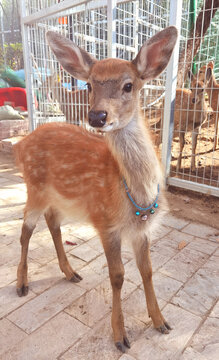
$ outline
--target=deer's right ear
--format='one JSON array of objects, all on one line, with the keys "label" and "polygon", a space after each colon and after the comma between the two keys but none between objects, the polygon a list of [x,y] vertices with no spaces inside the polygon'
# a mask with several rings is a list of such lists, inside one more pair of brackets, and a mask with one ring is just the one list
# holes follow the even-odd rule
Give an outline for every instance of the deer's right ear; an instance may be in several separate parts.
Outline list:
[{"label": "deer's right ear", "polygon": [[141,79],[145,81],[148,81],[157,77],[166,67],[169,61],[175,45],[177,38],[178,34],[177,29],[173,26],[171,26],[159,32],[150,39],[143,45],[135,59],[132,62],[136,67]]},{"label": "deer's right ear", "polygon": [[78,47],[75,43],[68,39],[58,33],[49,30],[46,34],[47,40],[50,47],[54,53],[57,59],[63,67],[69,74],[78,79],[85,81],[87,81],[89,76],[90,70],[92,66],[97,60],[90,55],[84,50]]}]

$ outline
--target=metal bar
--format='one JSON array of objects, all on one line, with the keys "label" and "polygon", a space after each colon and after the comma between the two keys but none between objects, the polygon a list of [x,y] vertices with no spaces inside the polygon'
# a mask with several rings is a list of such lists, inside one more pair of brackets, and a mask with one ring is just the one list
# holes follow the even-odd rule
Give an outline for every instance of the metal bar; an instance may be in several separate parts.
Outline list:
[{"label": "metal bar", "polygon": [[139,15],[139,1],[135,1],[134,4],[134,25],[133,23],[134,31],[134,41],[135,51],[134,55],[137,56],[138,50],[138,31]]},{"label": "metal bar", "polygon": [[115,59],[116,55],[116,7],[117,1],[115,0],[108,0],[107,7],[107,24],[108,44],[108,57],[112,58],[114,57]]},{"label": "metal bar", "polygon": [[[58,13],[61,13],[71,8],[79,6],[77,7],[81,8],[78,10],[83,12],[85,4],[88,10],[91,10],[97,8],[104,7],[108,6],[108,2],[112,0],[96,0],[95,2],[91,0],[66,0],[59,3],[58,3],[49,7],[38,11],[34,13],[29,15],[22,19],[20,20],[25,24],[33,24],[41,20],[46,18],[47,19],[54,15]],[[129,0],[121,0],[117,3],[125,3],[131,1]]]},{"label": "metal bar", "polygon": [[21,23],[26,24],[33,24],[40,20],[47,18],[58,13],[62,13],[62,12],[78,5],[80,5],[84,4],[88,2],[88,0],[66,0],[62,2],[61,2],[44,9],[37,11],[37,12],[30,15],[26,16],[21,19]]},{"label": "metal bar", "polygon": [[[33,131],[35,127],[34,124],[34,101],[33,86],[31,72],[32,74],[32,65],[30,48],[28,40],[28,27],[21,22],[21,31],[22,35],[23,51],[24,62],[25,76],[26,91],[27,105],[28,111],[29,127],[29,131]],[[21,18],[25,17],[26,12],[25,5],[25,1],[21,0],[19,3],[20,12]]]},{"label": "metal bar", "polygon": [[[165,173],[165,177],[167,178],[169,174],[170,169],[171,153],[171,146],[173,133],[174,119],[174,113],[175,97],[177,81],[178,60],[179,56],[179,36],[172,56],[167,68],[166,87],[165,93],[166,91],[164,110],[164,120],[162,138],[162,161]],[[177,27],[179,33],[180,35],[181,24],[182,0],[174,1],[176,0],[171,0],[170,7],[170,21],[169,25],[173,25]]]},{"label": "metal bar", "polygon": [[190,181],[177,178],[169,177],[167,180],[167,184],[170,185],[198,192],[205,193],[205,194],[214,196],[219,197],[219,188],[216,188],[216,187],[203,184],[197,183]]}]

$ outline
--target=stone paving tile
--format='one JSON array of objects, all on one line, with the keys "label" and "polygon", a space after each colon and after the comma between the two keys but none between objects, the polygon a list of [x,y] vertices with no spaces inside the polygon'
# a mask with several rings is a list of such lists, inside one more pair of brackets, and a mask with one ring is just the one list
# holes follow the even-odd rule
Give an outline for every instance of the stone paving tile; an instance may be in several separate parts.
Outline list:
[{"label": "stone paving tile", "polygon": [[171,250],[169,254],[170,255],[167,255],[160,253],[156,251],[155,252],[152,246],[150,251],[151,255],[151,259],[153,272],[157,271],[160,268],[170,260],[172,256],[171,255]]},{"label": "stone paving tile", "polygon": [[[180,360],[207,360],[207,358],[199,353],[199,352],[190,347],[189,348],[188,347],[180,358]],[[211,358],[211,360],[217,360],[215,357],[215,359]]]},{"label": "stone paving tile", "polygon": [[79,271],[79,275],[83,278],[78,285],[84,289],[88,290],[97,286],[105,279],[109,276],[108,275],[106,272],[103,272],[99,274],[93,270],[91,269],[90,264],[84,267]]},{"label": "stone paving tile", "polygon": [[219,237],[219,230],[213,228],[199,223],[192,223],[183,228],[183,232],[193,235],[197,237],[204,238],[216,241]]},{"label": "stone paving tile", "polygon": [[[8,206],[8,204],[4,204],[6,205],[0,205],[0,223],[2,223],[5,221],[7,221],[13,219],[22,219],[23,217],[23,212],[24,204],[20,205],[14,205],[13,203],[13,206]],[[0,195],[1,197],[1,193]]]},{"label": "stone paving tile", "polygon": [[18,343],[22,341],[27,335],[8,320],[4,318],[5,319],[0,320],[0,357],[2,360],[1,355],[9,350]]},{"label": "stone paving tile", "polygon": [[[89,333],[87,333],[85,338],[80,341],[68,350],[60,359],[61,360],[114,360],[118,360],[121,356],[121,352],[118,351],[114,345],[112,332],[110,315],[109,315],[98,323]],[[136,319],[124,313],[124,319],[126,332],[129,339],[131,343],[137,338],[142,335],[145,328],[144,324]]]},{"label": "stone paving tile", "polygon": [[175,244],[175,249],[174,247],[170,245],[171,240],[167,239],[164,237],[163,239],[159,240],[154,244],[153,243],[150,249],[152,255],[152,253],[153,253],[165,256],[163,257],[165,258],[169,258],[169,259],[175,255],[179,252],[177,248],[177,244]]},{"label": "stone paving tile", "polygon": [[[97,291],[104,297],[106,303],[110,304],[111,306],[112,302],[112,289],[110,281],[110,279],[108,278],[105,280],[96,287]],[[136,288],[136,285],[129,281],[125,280],[124,279],[123,287],[122,285],[121,298],[122,300],[127,298]]]},{"label": "stone paving tile", "polygon": [[188,250],[187,247],[183,249],[174,257],[160,269],[161,270],[159,271],[168,276],[175,278],[176,280],[184,282],[189,279],[193,273],[199,269],[207,259],[209,255],[193,250]]},{"label": "stone paving tile", "polygon": [[[68,253],[67,256],[69,262],[73,269],[77,271],[78,270],[82,269],[85,265],[86,267],[86,262]],[[58,265],[58,259],[56,259],[52,261],[52,262],[56,261]]]},{"label": "stone paving tile", "polygon": [[133,357],[128,354],[124,354],[118,359],[121,360],[135,360],[137,359]]},{"label": "stone paving tile", "polygon": [[151,235],[151,240],[150,238],[151,242],[157,241],[156,240],[161,238],[167,234],[171,231],[172,231],[172,228],[167,226],[161,225],[160,225],[158,229],[154,230]]},{"label": "stone paving tile", "polygon": [[142,279],[139,271],[137,267],[137,265],[135,259],[134,259],[125,264],[125,273],[124,278],[129,280],[133,282],[134,284],[139,285],[142,283]]},{"label": "stone paving tile", "polygon": [[182,288],[183,283],[167,276],[159,272],[156,272],[153,276],[153,282],[156,293],[159,298],[161,298],[166,301],[169,301],[174,294],[178,291],[181,286]]},{"label": "stone paving tile", "polygon": [[105,255],[106,254],[103,254],[99,256],[94,260],[90,263],[89,262],[89,267],[95,272],[100,275],[105,274],[108,276],[109,273],[108,268],[107,261]]},{"label": "stone paving tile", "polygon": [[[172,300],[173,303],[195,314],[200,315],[205,315],[211,308],[216,299],[219,297],[219,277],[218,258],[214,257],[209,259],[206,263],[185,285],[182,290],[180,290]],[[215,262],[214,259],[218,259]]]},{"label": "stone paving tile", "polygon": [[104,297],[95,289],[92,289],[86,293],[77,300],[75,301],[69,306],[64,311],[71,315],[75,318],[77,319],[87,326],[91,327],[101,319],[110,311],[110,307],[108,303],[106,302]]},{"label": "stone paving tile", "polygon": [[184,228],[185,226],[189,224],[189,221],[184,219],[173,216],[170,213],[165,216],[164,221],[165,226],[173,227],[175,229],[180,230]]},{"label": "stone paving tile", "polygon": [[7,285],[16,280],[17,276],[17,265],[11,265],[7,263],[1,266],[0,267],[0,288]]},{"label": "stone paving tile", "polygon": [[34,272],[31,273],[28,278],[29,280],[29,289],[31,289],[35,294],[39,294],[43,292],[54,285],[62,279],[64,274],[61,271],[57,262],[51,262],[47,264],[43,266],[42,266]]},{"label": "stone paving tile", "polygon": [[214,254],[214,256],[219,256],[219,250],[218,248]]},{"label": "stone paving tile", "polygon": [[96,230],[90,225],[84,224],[86,225],[81,224],[78,228],[73,229],[72,234],[75,236],[84,240],[88,240],[97,235]]},{"label": "stone paving tile", "polygon": [[139,360],[160,360],[164,358],[170,360],[174,360],[178,359],[181,353],[188,341],[191,337],[201,322],[201,318],[196,316],[177,307],[170,304],[168,304],[162,312],[165,318],[168,319],[169,324],[173,327],[169,334],[161,334],[151,327],[147,329],[142,337],[133,344],[131,348],[128,352],[131,356],[135,357]]},{"label": "stone paving tile", "polygon": [[100,239],[98,236],[93,237],[95,238],[90,239],[87,243],[88,245],[100,254],[102,254],[104,250],[103,251],[103,247]]},{"label": "stone paving tile", "polygon": [[15,243],[11,243],[10,246],[5,245],[1,247],[0,260],[0,267],[3,265],[7,264],[5,263],[10,263],[10,265],[17,265],[20,259],[20,244],[17,242],[13,242]]},{"label": "stone paving tile", "polygon": [[180,244],[183,240],[184,241],[188,244],[193,241],[194,237],[194,236],[188,234],[177,230],[173,230],[165,236],[161,241],[162,244],[163,242],[163,247],[166,246],[168,251],[169,246],[170,247],[176,250],[180,250],[178,248],[179,242]]},{"label": "stone paving tile", "polygon": [[57,257],[57,255],[55,249],[56,248],[38,247],[28,252],[28,257],[42,265],[46,264],[52,260]]},{"label": "stone paving tile", "polygon": [[217,318],[213,318],[209,317],[205,322],[198,333],[195,335],[192,341],[190,346],[199,353],[204,356],[205,359],[210,360],[214,360],[218,359],[219,351],[219,336],[218,338],[219,330],[219,319]]},{"label": "stone paving tile", "polygon": [[95,250],[86,243],[77,247],[70,251],[70,255],[71,254],[87,262],[89,262],[96,258],[98,255],[99,257],[99,252]]},{"label": "stone paving tile", "polygon": [[218,318],[219,320],[219,299],[216,304],[212,310],[209,316],[210,317]]},{"label": "stone paving tile", "polygon": [[199,238],[195,237],[193,241],[191,241],[187,247],[187,249],[191,249],[206,253],[206,254],[211,255],[218,247],[219,249],[219,244],[209,241]]},{"label": "stone paving tile", "polygon": [[11,312],[18,308],[22,305],[27,302],[34,297],[35,297],[35,295],[31,290],[29,291],[27,296],[23,297],[19,297],[16,292],[16,282],[13,283],[4,287],[0,289],[0,318],[7,315]]},{"label": "stone paving tile", "polygon": [[65,313],[60,313],[39,329],[32,334],[27,337],[26,339],[19,343],[2,356],[1,360],[54,360],[62,353],[68,348],[81,338],[84,337],[88,329],[80,322]]},{"label": "stone paving tile", "polygon": [[[123,305],[123,310],[133,316],[140,321],[144,322],[147,326],[151,324],[151,320],[148,315],[144,290],[138,288],[124,301],[123,302],[122,307]],[[165,306],[166,302],[162,299],[158,299],[158,302],[161,309]]]},{"label": "stone paving tile", "polygon": [[70,304],[84,293],[84,290],[78,286],[70,282],[64,280],[59,283],[30,301],[12,313],[8,316],[9,320],[13,322],[27,333],[29,334],[38,328]]}]

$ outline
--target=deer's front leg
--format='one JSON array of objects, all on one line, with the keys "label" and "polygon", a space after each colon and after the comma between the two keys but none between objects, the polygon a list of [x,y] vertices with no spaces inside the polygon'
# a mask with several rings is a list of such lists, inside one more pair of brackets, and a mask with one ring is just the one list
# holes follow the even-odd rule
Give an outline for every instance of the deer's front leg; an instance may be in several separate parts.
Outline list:
[{"label": "deer's front leg", "polygon": [[112,289],[112,316],[111,320],[115,344],[120,351],[125,352],[125,346],[131,348],[124,328],[124,320],[121,305],[121,291],[124,279],[124,267],[121,258],[121,241],[119,237],[114,234],[110,236],[101,236],[106,257],[108,263],[109,273]]},{"label": "deer's front leg", "polygon": [[146,236],[134,244],[134,248],[136,256],[136,260],[140,273],[142,277],[145,293],[147,305],[148,313],[152,320],[155,328],[162,333],[168,333],[171,328],[162,315],[157,302],[156,296],[154,290],[152,279],[152,268],[150,256],[150,249],[149,242]]}]

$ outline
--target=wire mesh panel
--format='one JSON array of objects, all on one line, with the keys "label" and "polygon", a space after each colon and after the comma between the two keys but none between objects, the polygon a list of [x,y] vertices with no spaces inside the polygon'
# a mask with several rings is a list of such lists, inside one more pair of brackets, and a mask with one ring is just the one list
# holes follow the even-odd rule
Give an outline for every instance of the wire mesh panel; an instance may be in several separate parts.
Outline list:
[{"label": "wire mesh panel", "polygon": [[[219,15],[218,10],[213,17],[213,7],[210,9],[211,15],[210,25],[205,35],[203,31],[206,14],[204,12],[201,19],[200,28],[200,36],[202,40],[198,52],[192,56],[193,61],[191,64],[189,51],[195,52],[196,41],[200,41],[195,34],[195,25],[191,25],[191,20],[194,10],[191,6],[194,1],[183,1],[183,11],[181,33],[181,49],[188,48],[183,59],[184,75],[184,83],[176,91],[174,122],[174,130],[172,146],[172,158],[170,172],[170,176],[191,182],[196,183],[199,189],[201,184],[219,188],[219,160],[218,137],[219,85],[216,83],[219,78],[218,66],[219,48],[218,41],[219,19]],[[198,1],[195,19],[199,13],[204,3],[203,1]],[[187,73],[187,64],[194,73]],[[186,46],[190,40],[192,45],[190,49]],[[205,187],[205,193],[209,189]]]},{"label": "wire mesh panel", "polygon": [[[51,16],[42,18],[26,27],[31,55],[31,71],[28,75],[32,77],[33,91],[34,120],[33,129],[44,122],[55,121],[64,121],[84,125],[88,108],[88,96],[85,83],[72,78],[62,69],[53,56],[47,45],[45,35],[48,30],[57,31],[72,40],[92,54],[98,59],[102,59],[108,56],[108,43],[113,40],[108,37],[109,27],[107,13],[107,1],[91,1],[56,13]],[[142,44],[157,32],[168,26],[168,13],[169,1],[128,1],[119,2],[116,7],[115,18],[116,25],[115,56],[127,60],[132,60],[136,55]],[[142,105],[147,120],[155,129],[157,121],[159,135],[162,122],[162,108],[163,102],[158,99],[164,93],[165,85],[165,73],[159,78],[147,84],[142,91]],[[40,11],[60,5],[61,1],[57,0],[26,1],[26,15],[30,16]]]},{"label": "wire mesh panel", "polygon": [[[32,111],[33,129],[43,123],[53,121],[64,121],[85,126],[89,104],[88,95],[85,83],[74,79],[64,71],[51,52],[46,41],[46,31],[50,30],[57,31],[75,42],[99,60],[110,56],[130,60],[134,59],[142,44],[156,33],[170,24],[170,10],[175,0],[139,0],[131,1],[101,0],[85,1],[75,0],[71,2],[67,0],[22,0],[25,7],[25,15],[23,15],[24,31],[27,45],[26,63],[29,64],[28,75],[32,98],[29,101]],[[218,23],[219,17],[217,11],[212,18],[205,36],[199,35],[202,39],[199,51],[189,60],[186,51],[182,64],[185,79],[176,92],[174,128],[172,146],[172,158],[168,161],[170,165],[170,172],[169,183],[177,182],[177,186],[185,186],[183,181],[189,183],[208,185],[207,192],[210,186],[215,188],[219,187],[217,134],[218,122],[218,100],[216,100],[218,88],[217,81],[219,77]],[[162,133],[166,119],[163,118],[165,101],[165,97],[169,96],[166,91],[166,71],[156,79],[146,84],[141,92],[142,107],[145,118],[153,133],[158,150],[162,150]],[[193,21],[197,16],[204,2],[199,0],[196,12],[192,6],[196,1],[183,0],[180,39],[180,53],[184,49],[189,41],[194,39],[194,45],[196,40],[192,31],[194,27]],[[194,71],[194,76],[187,77],[187,64]],[[191,53],[195,52],[192,46]]]}]

